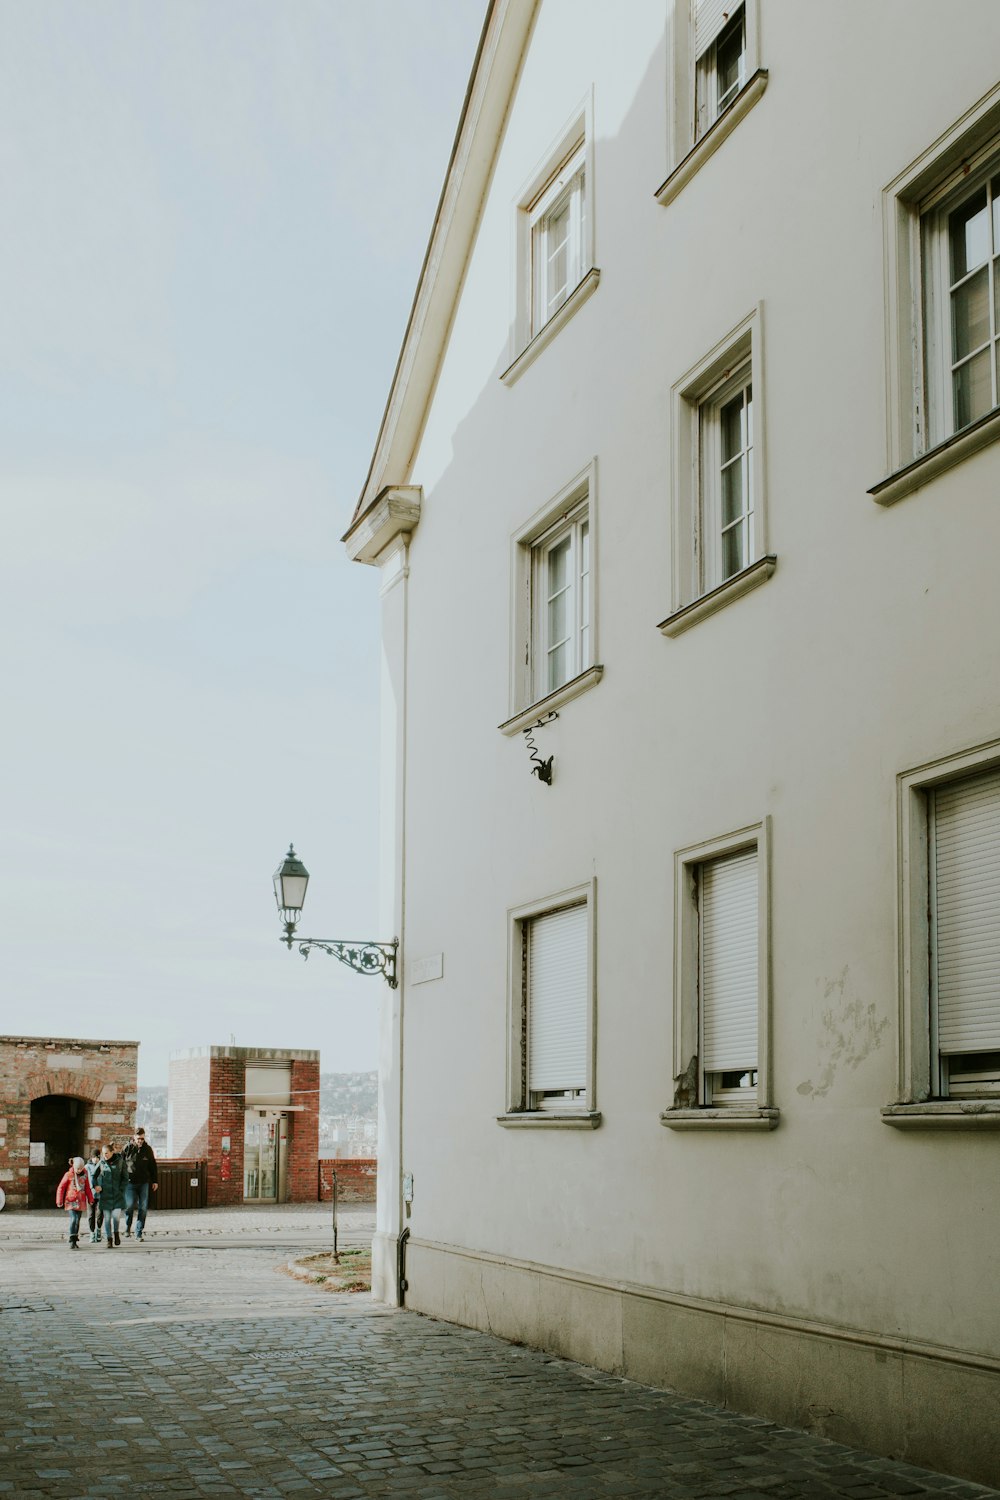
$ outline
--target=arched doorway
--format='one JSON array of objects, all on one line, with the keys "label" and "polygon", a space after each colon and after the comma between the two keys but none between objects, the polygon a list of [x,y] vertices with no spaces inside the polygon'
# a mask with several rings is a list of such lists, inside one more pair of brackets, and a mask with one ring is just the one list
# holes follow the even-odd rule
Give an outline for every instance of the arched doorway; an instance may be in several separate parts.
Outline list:
[{"label": "arched doorway", "polygon": [[56,1190],[70,1158],[75,1155],[84,1155],[86,1101],[66,1095],[46,1095],[32,1101],[30,1110],[28,1208],[54,1208]]}]

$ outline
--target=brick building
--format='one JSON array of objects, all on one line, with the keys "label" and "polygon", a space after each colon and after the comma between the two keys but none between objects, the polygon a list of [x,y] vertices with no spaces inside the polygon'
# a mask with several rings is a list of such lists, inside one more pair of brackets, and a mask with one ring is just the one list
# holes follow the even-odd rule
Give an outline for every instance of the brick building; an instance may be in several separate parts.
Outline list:
[{"label": "brick building", "polygon": [[136,1111],[138,1042],[14,1036],[0,1036],[0,1184],[11,1207],[50,1207],[54,1202],[55,1190],[71,1155],[88,1155],[93,1145],[110,1139],[122,1142],[132,1129]]},{"label": "brick building", "polygon": [[207,1161],[208,1204],[212,1206],[254,1202],[316,1202],[319,1125],[320,1052],[316,1051],[212,1046],[172,1053],[169,1064],[168,1157],[203,1158]]}]

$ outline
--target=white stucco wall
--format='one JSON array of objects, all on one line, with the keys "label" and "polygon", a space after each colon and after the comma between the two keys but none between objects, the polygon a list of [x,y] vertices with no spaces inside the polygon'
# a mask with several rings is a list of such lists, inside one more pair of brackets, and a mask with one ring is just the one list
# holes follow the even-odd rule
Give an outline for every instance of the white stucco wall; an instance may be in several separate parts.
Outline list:
[{"label": "white stucco wall", "polygon": [[[897,1096],[896,774],[1000,736],[997,453],[988,448],[888,510],[865,493],[887,473],[882,188],[996,82],[1000,13],[992,0],[964,0],[961,21],[977,45],[956,47],[954,9],[935,0],[838,0],[838,5],[764,0],[760,60],[770,73],[766,94],[669,208],[653,198],[667,171],[665,5],[654,0],[624,6],[543,0],[500,152],[428,421],[408,481],[424,486],[423,513],[409,550],[404,959],[444,954],[444,978],[404,989],[402,1169],[414,1175],[413,1237],[675,1293],[998,1357],[1000,1302],[983,1294],[1000,1276],[995,1134],[896,1132],[878,1113]],[[672,1100],[673,852],[771,818],[774,1099],[782,1118],[773,1133],[673,1133],[658,1118]],[[762,308],[764,377],[755,397],[765,440],[769,545],[779,564],[770,582],[672,640],[655,628],[670,611],[670,386],[759,303]],[[504,1130],[508,908],[597,878],[597,1131]],[[509,714],[511,535],[595,455],[598,651],[606,675],[537,737],[556,765],[551,789],[531,777],[523,740],[497,731]],[[511,388],[498,379],[510,360],[512,206],[549,145],[593,87],[598,290]]]}]

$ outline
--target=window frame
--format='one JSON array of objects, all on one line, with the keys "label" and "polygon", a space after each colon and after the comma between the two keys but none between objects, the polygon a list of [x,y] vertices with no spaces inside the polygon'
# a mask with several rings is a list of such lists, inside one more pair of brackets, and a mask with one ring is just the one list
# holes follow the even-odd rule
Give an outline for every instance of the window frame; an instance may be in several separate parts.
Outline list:
[{"label": "window frame", "polygon": [[[572,509],[530,546],[532,647],[531,652],[532,696],[537,701],[557,692],[592,665],[590,640],[590,523],[588,499],[584,494]],[[568,561],[568,581],[561,592],[569,594],[570,632],[558,642],[553,642],[551,628],[551,577],[548,566],[553,554],[567,540],[569,544]],[[552,653],[564,644],[569,644],[570,668],[557,682],[552,680]]]},{"label": "window frame", "polygon": [[940,225],[944,218],[974,192],[983,180],[1000,172],[1000,84],[981,99],[882,190],[884,248],[886,381],[886,476],[868,491],[881,506],[894,504],[1000,436],[1000,405],[965,427],[954,431],[952,419],[945,419],[942,353],[945,343],[941,331],[946,309],[942,307]]},{"label": "window frame", "polygon": [[[586,882],[507,910],[508,956],[508,1039],[506,1111],[496,1119],[500,1125],[595,1129],[602,1121],[596,1106],[596,876]],[[526,948],[532,921],[574,907],[585,906],[587,914],[586,944],[587,958],[586,1033],[585,1042],[586,1076],[583,1094],[579,1101],[564,1102],[554,1100],[541,1106],[531,1099],[528,1088],[529,1029]]]},{"label": "window frame", "polygon": [[[574,112],[519,193],[513,207],[514,236],[513,257],[513,310],[509,366],[501,374],[502,382],[512,385],[599,285],[600,274],[594,259],[595,213],[593,94],[591,90]],[[581,172],[583,181],[574,213],[579,227],[578,243],[571,252],[564,298],[542,318],[535,315],[538,284],[538,228]]]},{"label": "window frame", "polygon": [[[672,467],[671,474],[672,589],[671,612],[657,627],[666,635],[674,636],[765,582],[773,574],[778,559],[769,551],[765,473],[765,416],[763,350],[763,303],[759,303],[750,314],[671,388]],[[712,572],[715,543],[709,543],[711,517],[721,513],[721,484],[706,462],[706,451],[716,413],[741,383],[753,387],[753,444],[748,469],[753,498],[753,552],[741,569],[722,579],[720,567]]]},{"label": "window frame", "polygon": [[[499,727],[507,735],[518,733],[538,715],[539,710],[553,710],[597,684],[604,671],[599,663],[598,548],[597,461],[596,456],[511,537],[510,579],[511,583],[510,619],[509,716]],[[588,603],[589,660],[556,689],[548,689],[539,677],[540,653],[546,636],[536,607],[540,550],[549,548],[570,527],[579,525],[585,517],[589,536]]]},{"label": "window frame", "polygon": [[[668,175],[654,195],[664,207],[670,204],[763,95],[768,79],[767,70],[760,65],[760,0],[743,0],[744,31],[743,80],[730,101],[719,111],[716,97],[710,119],[699,120],[699,83],[708,82],[713,92],[717,85],[715,61],[719,39],[733,22],[728,19],[701,53],[696,53],[696,0],[671,6],[667,37],[667,149]],[[713,59],[706,63],[709,52]]]},{"label": "window frame", "polygon": [[[775,1129],[781,1117],[773,1102],[771,1047],[770,874],[770,816],[761,821],[705,842],[674,851],[674,945],[673,1012],[674,1103],[660,1114],[661,1123],[671,1129]],[[701,926],[700,913],[702,870],[706,865],[752,849],[757,855],[757,1048],[755,1097],[742,1102],[715,1099],[702,1066]]]},{"label": "window frame", "polygon": [[941,758],[897,775],[898,984],[899,1042],[897,1100],[880,1111],[884,1123],[902,1128],[1000,1128],[1000,1099],[983,1095],[943,1098],[934,1091],[939,1063],[934,1038],[931,962],[931,832],[927,796],[936,789],[990,771],[1000,771],[1000,739],[962,753]]}]

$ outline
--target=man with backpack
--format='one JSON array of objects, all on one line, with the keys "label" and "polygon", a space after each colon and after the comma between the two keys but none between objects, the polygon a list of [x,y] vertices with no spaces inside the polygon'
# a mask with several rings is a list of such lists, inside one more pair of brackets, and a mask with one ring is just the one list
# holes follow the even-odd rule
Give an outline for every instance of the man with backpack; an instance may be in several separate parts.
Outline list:
[{"label": "man with backpack", "polygon": [[145,1221],[149,1203],[150,1190],[156,1193],[158,1185],[158,1170],[154,1152],[146,1141],[144,1127],[136,1126],[132,1140],[125,1146],[123,1153],[126,1175],[125,1199],[126,1217],[125,1237],[131,1237],[134,1217],[136,1222],[136,1241],[143,1241]]}]

